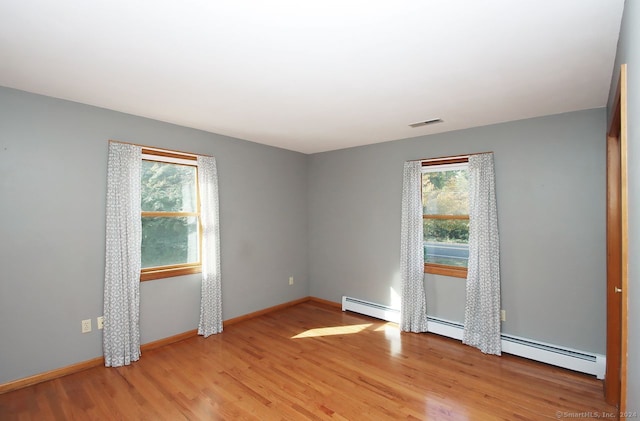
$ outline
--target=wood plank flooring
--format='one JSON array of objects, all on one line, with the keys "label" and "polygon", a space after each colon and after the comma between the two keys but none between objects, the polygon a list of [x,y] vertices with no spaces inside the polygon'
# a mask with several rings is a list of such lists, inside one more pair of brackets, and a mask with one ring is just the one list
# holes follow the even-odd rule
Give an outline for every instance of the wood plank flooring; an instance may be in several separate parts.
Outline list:
[{"label": "wood plank flooring", "polygon": [[26,388],[0,395],[0,420],[213,420],[218,419],[245,420],[393,420],[540,420],[566,418],[586,418],[577,415],[615,413],[615,409],[604,402],[601,382],[593,377],[507,355],[500,357],[488,356],[459,342],[430,334],[400,333],[395,325],[312,302],[308,302],[226,327],[224,333],[207,338],[196,337],[144,353],[140,361],[128,367],[116,368],[98,367]]}]

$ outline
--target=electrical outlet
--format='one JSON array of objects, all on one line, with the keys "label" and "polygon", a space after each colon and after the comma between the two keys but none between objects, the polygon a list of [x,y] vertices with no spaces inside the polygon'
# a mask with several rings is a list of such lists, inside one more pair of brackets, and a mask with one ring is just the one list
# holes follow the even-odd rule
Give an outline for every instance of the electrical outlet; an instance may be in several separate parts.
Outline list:
[{"label": "electrical outlet", "polygon": [[294,278],[295,277],[291,276],[289,278],[289,285],[294,285]]},{"label": "electrical outlet", "polygon": [[502,322],[506,321],[506,310],[501,310],[500,313],[501,320]]},{"label": "electrical outlet", "polygon": [[84,319],[86,320],[82,320],[82,333],[86,333],[91,332],[92,328],[91,323],[91,319]]},{"label": "electrical outlet", "polygon": [[99,330],[103,329],[104,325],[104,317],[102,316],[100,316],[96,318],[97,323],[97,327]]}]

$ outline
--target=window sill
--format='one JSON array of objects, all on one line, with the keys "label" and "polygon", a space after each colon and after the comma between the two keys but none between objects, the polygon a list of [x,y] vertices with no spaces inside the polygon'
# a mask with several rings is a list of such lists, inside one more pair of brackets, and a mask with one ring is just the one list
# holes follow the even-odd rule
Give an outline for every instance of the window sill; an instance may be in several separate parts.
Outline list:
[{"label": "window sill", "polygon": [[424,273],[436,274],[441,275],[466,279],[467,275],[467,268],[451,266],[430,263],[424,265]]},{"label": "window sill", "polygon": [[141,272],[140,279],[141,282],[158,279],[160,279],[190,274],[201,273],[202,270],[200,265],[195,266],[184,266],[176,267],[156,268],[148,270],[144,270]]}]

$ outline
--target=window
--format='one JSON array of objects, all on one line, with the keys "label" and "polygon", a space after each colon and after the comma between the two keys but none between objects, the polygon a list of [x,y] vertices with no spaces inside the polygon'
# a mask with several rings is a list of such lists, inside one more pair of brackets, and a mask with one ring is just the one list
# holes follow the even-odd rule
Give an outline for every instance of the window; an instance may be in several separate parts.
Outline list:
[{"label": "window", "polygon": [[195,156],[151,149],[143,147],[141,186],[141,216],[142,222],[141,281],[201,272],[201,249],[200,204],[198,192],[198,171]]},{"label": "window", "polygon": [[430,160],[423,162],[422,181],[423,221],[425,272],[429,273],[466,278],[467,274],[469,226],[469,191],[468,158],[459,158]]}]

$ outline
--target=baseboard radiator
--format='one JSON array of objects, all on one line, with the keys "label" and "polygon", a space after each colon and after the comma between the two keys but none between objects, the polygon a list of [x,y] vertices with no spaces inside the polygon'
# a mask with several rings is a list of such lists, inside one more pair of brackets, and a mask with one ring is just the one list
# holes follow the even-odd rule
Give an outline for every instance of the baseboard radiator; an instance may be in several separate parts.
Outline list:
[{"label": "baseboard radiator", "polygon": [[[606,358],[604,355],[585,352],[555,345],[506,334],[502,334],[502,352],[561,367],[576,371],[594,375],[599,379],[604,379]],[[354,312],[392,322],[399,323],[400,319],[400,313],[399,309],[351,297],[342,296],[342,310]],[[459,323],[437,318],[428,317],[427,328],[429,332],[456,339],[462,340],[463,332],[463,325]]]}]

